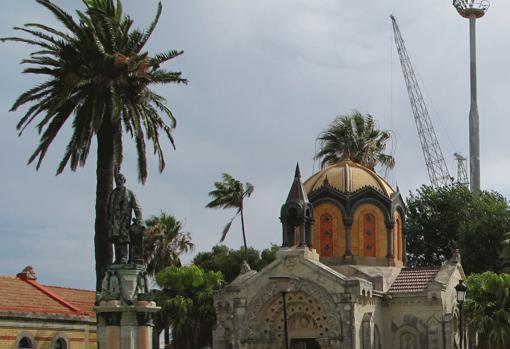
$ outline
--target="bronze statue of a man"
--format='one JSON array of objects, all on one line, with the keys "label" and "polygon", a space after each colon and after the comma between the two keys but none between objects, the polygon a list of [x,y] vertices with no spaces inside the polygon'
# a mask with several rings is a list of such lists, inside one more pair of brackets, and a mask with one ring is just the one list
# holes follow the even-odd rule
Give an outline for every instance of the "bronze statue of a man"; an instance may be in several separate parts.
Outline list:
[{"label": "bronze statue of a man", "polygon": [[[110,241],[114,244],[115,250],[115,263],[128,263],[129,254],[128,253],[128,246],[131,242],[131,232],[134,226],[138,228],[134,230],[139,230],[143,225],[142,211],[133,192],[125,187],[126,178],[120,173],[116,173],[115,178],[116,187],[110,194],[107,205],[108,229],[108,236]],[[135,216],[133,220],[133,227],[131,223],[133,211]]]}]

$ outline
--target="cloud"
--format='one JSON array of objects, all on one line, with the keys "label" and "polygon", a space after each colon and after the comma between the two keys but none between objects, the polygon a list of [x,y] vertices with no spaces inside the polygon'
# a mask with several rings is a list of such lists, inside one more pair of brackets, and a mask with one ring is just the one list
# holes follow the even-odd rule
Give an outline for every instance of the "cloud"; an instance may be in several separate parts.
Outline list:
[{"label": "cloud", "polygon": [[[438,137],[451,172],[455,172],[452,154],[457,150],[467,155],[467,117],[469,98],[468,26],[449,3],[387,1],[381,2],[354,1],[346,5],[334,0],[314,1],[297,0],[227,1],[188,0],[165,2],[163,16],[148,48],[152,53],[168,49],[185,49],[185,54],[167,65],[168,69],[181,70],[190,80],[189,86],[168,86],[157,89],[167,99],[178,120],[176,132],[177,151],[166,145],[167,169],[163,174],[157,174],[155,158],[150,161],[150,178],[145,186],[138,185],[134,147],[127,137],[125,171],[130,186],[139,197],[146,216],[165,210],[186,221],[185,229],[192,232],[197,251],[210,249],[219,239],[219,233],[233,212],[204,209],[212,185],[224,171],[255,185],[255,193],[246,203],[248,242],[259,249],[280,242],[279,208],[285,199],[292,180],[295,163],[300,162],[305,178],[318,168],[312,162],[315,137],[337,115],[356,108],[374,115],[382,128],[391,129],[396,138],[397,167],[387,175],[405,193],[429,182],[397,55],[392,40],[389,14],[394,13],[398,20],[428,103]],[[39,173],[26,165],[26,160],[37,144],[38,135],[32,128],[18,139],[14,125],[21,114],[7,112],[15,97],[34,84],[33,77],[21,75],[19,61],[30,52],[26,46],[3,44],[0,92],[0,161],[3,165],[0,190],[0,218],[2,222],[0,252],[0,273],[13,275],[27,264],[35,266],[43,283],[94,288],[93,233],[95,182],[95,154],[92,150],[86,168],[55,177],[54,172],[69,136],[68,128],[58,137]],[[502,34],[509,28],[504,14],[510,10],[510,3],[498,2],[478,24],[479,68],[483,187],[507,193],[508,151],[502,144],[509,126],[506,98],[509,88],[506,66],[510,52],[510,39]],[[34,20],[55,25],[53,17],[30,1],[11,2],[0,15],[1,35],[11,35],[13,26]],[[157,1],[123,1],[138,27],[146,26],[154,15]],[[242,243],[239,226],[234,225],[226,242],[236,248]],[[68,10],[83,7],[80,0],[59,1]]]}]

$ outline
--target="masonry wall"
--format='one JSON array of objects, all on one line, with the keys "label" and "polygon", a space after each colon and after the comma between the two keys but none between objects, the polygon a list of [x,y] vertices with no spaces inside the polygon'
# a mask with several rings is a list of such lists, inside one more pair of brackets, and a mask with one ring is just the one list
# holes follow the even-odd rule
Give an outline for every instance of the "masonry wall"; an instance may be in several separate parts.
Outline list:
[{"label": "masonry wall", "polygon": [[30,319],[25,316],[21,319],[11,318],[0,318],[0,349],[10,349],[17,348],[18,341],[24,336],[28,338],[35,344],[35,348],[40,349],[53,349],[57,339],[62,338],[66,343],[69,349],[97,349],[96,338],[96,325],[91,321],[81,322],[73,322],[65,321],[59,322],[54,320],[34,319]]}]

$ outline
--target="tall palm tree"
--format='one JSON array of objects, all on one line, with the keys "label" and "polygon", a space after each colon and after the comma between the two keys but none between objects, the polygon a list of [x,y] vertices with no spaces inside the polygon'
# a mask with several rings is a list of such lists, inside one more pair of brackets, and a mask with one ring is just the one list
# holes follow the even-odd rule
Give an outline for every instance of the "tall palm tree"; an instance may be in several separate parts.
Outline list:
[{"label": "tall palm tree", "polygon": [[72,123],[72,134],[62,160],[56,170],[59,175],[68,165],[72,171],[85,165],[94,137],[97,142],[95,229],[96,285],[99,289],[106,266],[112,262],[112,249],[107,237],[106,201],[113,186],[114,167],[120,167],[123,153],[122,146],[123,129],[135,141],[138,158],[139,180],[143,183],[147,177],[146,139],[152,143],[154,152],[159,162],[159,170],[163,171],[165,164],[160,138],[160,131],[174,144],[171,132],[175,127],[176,122],[164,98],[151,90],[150,85],[172,83],[186,83],[179,72],[173,72],[161,69],[160,65],[184,53],[173,50],[151,56],[144,49],[160,18],[162,7],[160,3],[154,20],[146,30],[137,30],[132,28],[133,21],[123,13],[120,0],[84,0],[86,12],[77,11],[77,20],[49,0],[35,0],[51,12],[65,29],[61,31],[54,29],[54,25],[31,23],[13,29],[23,32],[28,37],[7,37],[0,40],[26,43],[36,48],[22,63],[29,65],[22,73],[44,76],[47,80],[24,92],[13,104],[11,112],[23,106],[29,107],[16,126],[20,135],[26,127],[34,123],[41,134],[39,145],[29,159],[29,163],[36,161],[36,169],[40,167],[49,147],[64,125]]},{"label": "tall palm tree", "polygon": [[208,194],[212,199],[206,206],[207,208],[220,209],[225,209],[232,208],[237,209],[236,213],[232,219],[228,222],[223,231],[220,242],[223,242],[234,219],[240,214],[241,218],[241,222],[245,255],[245,262],[247,262],[247,246],[244,219],[244,199],[251,196],[254,190],[254,186],[248,182],[244,184],[227,173],[223,173],[222,176],[223,180],[219,182],[214,182],[215,189]]},{"label": "tall palm tree", "polygon": [[194,245],[191,241],[190,232],[182,232],[183,223],[167,213],[161,212],[159,216],[153,216],[145,221],[147,228],[144,238],[144,258],[147,264],[147,271],[150,276],[154,276],[160,271],[169,266],[181,266],[179,256],[184,253],[187,253],[194,250]]},{"label": "tall palm tree", "polygon": [[388,168],[393,168],[395,164],[395,159],[390,155],[384,154],[386,144],[390,138],[390,132],[378,128],[372,116],[368,114],[365,115],[356,110],[349,114],[341,115],[334,119],[327,129],[320,133],[316,140],[319,142],[319,148],[314,157],[315,160],[319,160],[322,167],[334,164],[342,160],[350,160],[360,164],[373,170],[377,164],[381,165]]}]

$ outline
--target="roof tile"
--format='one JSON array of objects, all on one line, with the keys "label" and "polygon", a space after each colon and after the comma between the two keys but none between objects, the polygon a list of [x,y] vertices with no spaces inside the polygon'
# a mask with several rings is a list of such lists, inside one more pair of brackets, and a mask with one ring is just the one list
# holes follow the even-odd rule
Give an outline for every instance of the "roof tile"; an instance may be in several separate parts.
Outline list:
[{"label": "roof tile", "polygon": [[[35,280],[26,281],[16,277],[12,277],[0,276],[0,311],[12,311],[33,313],[54,314],[74,316],[79,316],[85,313],[92,315],[95,298],[95,293],[92,291],[62,288],[53,286],[46,286],[39,284]],[[51,294],[61,298],[61,300],[52,297]],[[78,311],[74,310],[73,307],[78,308]],[[45,289],[50,292],[44,293]],[[30,283],[37,283],[35,286]],[[73,306],[66,306],[67,303]]]},{"label": "roof tile", "polygon": [[388,292],[391,294],[406,294],[419,293],[424,291],[432,280],[435,278],[440,268],[439,266],[433,267],[405,268],[402,269],[397,277],[391,286]]}]

